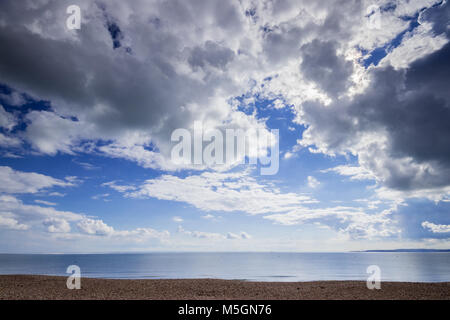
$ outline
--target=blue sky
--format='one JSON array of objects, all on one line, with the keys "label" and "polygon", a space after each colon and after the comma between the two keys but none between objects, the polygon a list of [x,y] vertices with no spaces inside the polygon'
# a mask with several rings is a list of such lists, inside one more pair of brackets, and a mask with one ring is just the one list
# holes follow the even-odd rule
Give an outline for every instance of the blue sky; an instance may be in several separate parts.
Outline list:
[{"label": "blue sky", "polygon": [[[252,1],[211,2],[210,7],[198,9],[195,3],[173,1],[169,4],[157,1],[101,6],[85,1],[74,1],[81,7],[82,21],[80,30],[69,30],[66,25],[68,3],[59,0],[32,7],[6,0],[0,7],[0,44],[4,49],[0,61],[0,252],[119,252],[148,251],[334,251],[407,248],[449,248],[450,233],[450,169],[448,149],[450,99],[447,88],[449,58],[447,1],[404,1],[334,2],[325,8],[300,1],[269,1],[267,7]],[[201,122],[205,130],[252,129],[264,131],[279,130],[279,169],[275,175],[261,175],[261,165],[227,163],[225,167],[173,163],[171,133],[178,128],[192,130],[195,122]],[[377,4],[380,26],[368,24],[367,7]]]}]

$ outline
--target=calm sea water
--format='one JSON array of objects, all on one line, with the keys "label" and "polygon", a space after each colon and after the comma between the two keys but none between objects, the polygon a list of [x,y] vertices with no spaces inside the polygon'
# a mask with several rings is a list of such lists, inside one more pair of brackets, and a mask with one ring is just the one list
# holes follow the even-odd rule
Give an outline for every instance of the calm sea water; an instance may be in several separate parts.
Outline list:
[{"label": "calm sea water", "polygon": [[411,253],[359,253],[159,253],[137,254],[102,254],[28,255],[0,254],[0,274],[19,274],[64,275],[68,266],[74,264],[80,266],[83,277],[140,279],[155,278],[205,278],[238,279],[254,281],[302,281],[325,280],[366,280],[368,276],[366,270],[369,265],[378,265],[381,270],[382,281],[435,282],[450,281],[450,253],[415,252]]}]

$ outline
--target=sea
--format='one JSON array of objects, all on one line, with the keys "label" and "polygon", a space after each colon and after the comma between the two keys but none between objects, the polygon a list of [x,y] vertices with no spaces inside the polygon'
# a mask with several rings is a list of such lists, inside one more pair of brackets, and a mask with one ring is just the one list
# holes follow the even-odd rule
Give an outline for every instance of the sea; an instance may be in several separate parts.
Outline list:
[{"label": "sea", "polygon": [[178,279],[199,278],[232,279],[251,281],[305,281],[328,280],[367,280],[370,275],[367,268],[374,265],[379,268],[381,281],[430,282],[450,282],[450,252],[361,252],[327,253],[199,253],[190,253],[86,254],[0,254],[0,274],[24,274],[69,276],[68,267],[73,264],[80,268],[81,277],[120,279]]}]

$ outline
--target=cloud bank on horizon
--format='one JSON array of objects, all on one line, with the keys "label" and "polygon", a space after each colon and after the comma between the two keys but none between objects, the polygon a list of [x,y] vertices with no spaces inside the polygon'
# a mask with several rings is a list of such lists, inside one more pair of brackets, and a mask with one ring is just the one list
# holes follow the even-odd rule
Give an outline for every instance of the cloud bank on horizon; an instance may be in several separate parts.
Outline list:
[{"label": "cloud bank on horizon", "polygon": [[[335,0],[324,3],[294,0],[234,1],[161,0],[115,1],[7,1],[0,4],[0,252],[76,252],[174,250],[334,251],[410,247],[448,248],[450,244],[450,93],[448,81],[450,70],[450,4],[445,0]],[[279,131],[280,164],[276,175],[260,176],[257,165],[242,164],[245,153],[221,166],[173,162],[171,134],[180,127],[191,131],[199,121],[207,132],[233,130]],[[70,31],[66,25],[69,5],[80,6],[81,28]],[[264,156],[266,147],[255,149]],[[257,143],[253,136],[247,143]]]}]

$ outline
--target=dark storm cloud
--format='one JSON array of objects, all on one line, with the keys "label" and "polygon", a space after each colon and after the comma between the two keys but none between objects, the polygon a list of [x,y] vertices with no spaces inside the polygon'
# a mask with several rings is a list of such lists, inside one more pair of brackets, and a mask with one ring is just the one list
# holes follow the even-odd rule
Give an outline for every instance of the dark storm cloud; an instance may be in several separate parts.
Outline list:
[{"label": "dark storm cloud", "polygon": [[[107,52],[112,49],[93,40],[87,31],[83,37],[84,47],[72,42],[46,39],[22,29],[8,29],[0,26],[0,42],[4,49],[0,51],[0,80],[11,85],[20,90],[31,93],[40,98],[52,101],[54,105],[60,108],[66,105],[76,116],[81,109],[87,112],[97,104],[107,105],[110,109],[108,113],[99,116],[97,123],[101,126],[141,127],[154,124],[158,121],[153,114],[163,115],[188,100],[183,93],[183,88],[187,88],[192,82],[174,77],[170,65],[158,60],[143,69],[138,61],[129,55],[110,56]],[[134,84],[131,91],[126,82],[133,79]],[[169,94],[176,89],[179,95]],[[177,88],[181,81],[184,85]],[[88,49],[95,47],[95,51]]]},{"label": "dark storm cloud", "polygon": [[[0,23],[0,82],[36,98],[50,101],[56,114],[74,116],[90,127],[91,139],[120,137],[125,131],[133,130],[139,134],[150,135],[161,142],[160,149],[167,143],[173,130],[177,128],[189,127],[194,118],[209,114],[217,120],[228,113],[216,109],[190,110],[182,107],[190,104],[207,105],[219,87],[222,93],[233,86],[226,74],[211,74],[210,79],[215,80],[206,83],[175,71],[176,65],[184,62],[181,56],[184,35],[169,28],[179,26],[178,16],[172,11],[159,19],[159,24],[140,24],[139,20],[127,27],[134,31],[132,36],[136,46],[131,56],[127,50],[111,50],[120,48],[124,30],[104,11],[108,9],[87,2],[81,29],[72,35],[65,29],[66,9],[67,3],[54,1],[45,6],[25,9],[23,4],[9,1],[0,3],[0,18],[7,23]],[[195,65],[208,64],[224,70],[234,56],[233,50],[208,40],[202,47],[193,45],[191,61]],[[196,12],[208,18],[217,18],[216,24],[225,26],[229,23],[234,23],[233,29],[239,28],[235,6],[224,4],[218,1],[208,3],[207,8],[195,8],[201,4],[194,1],[189,6],[188,14]],[[161,2],[159,10],[163,13],[165,4]],[[38,25],[37,32],[29,29],[34,25]],[[51,130],[43,126],[34,130]],[[36,134],[29,139],[33,140],[40,135]],[[46,24],[45,17],[49,17],[50,22]],[[222,21],[227,16],[231,21]],[[44,118],[35,115],[35,120]],[[49,132],[41,136],[49,136]],[[223,113],[216,116],[215,112]],[[188,15],[191,20],[193,15]]]},{"label": "dark storm cloud", "polygon": [[270,62],[274,64],[277,64],[284,61],[288,58],[295,57],[299,55],[299,43],[301,43],[304,34],[308,33],[304,28],[300,28],[297,26],[283,25],[273,29],[266,29],[266,34],[264,38],[264,49]]},{"label": "dark storm cloud", "polygon": [[365,146],[365,149],[358,149],[360,159],[371,170],[389,187],[404,190],[436,188],[450,185],[450,95],[448,89],[448,79],[450,72],[450,44],[446,44],[441,50],[414,62],[407,70],[394,70],[391,66],[373,70],[371,83],[364,93],[351,100],[343,99],[325,107],[313,102],[305,104],[305,117],[311,125],[310,129],[328,149],[337,151],[351,148],[364,139],[364,135],[373,134],[380,134],[380,144],[384,133],[388,135],[386,145],[380,146],[375,143]]},{"label": "dark storm cloud", "polygon": [[395,109],[400,113],[397,117],[401,119],[399,124],[406,124],[394,130],[396,126],[393,119],[387,116],[383,119],[389,123],[394,136],[394,149],[409,155],[420,161],[435,160],[446,165],[450,165],[450,92],[449,88],[450,62],[450,44],[447,44],[440,50],[427,57],[414,62],[406,72],[405,86],[411,93],[402,101],[398,102],[399,106]]},{"label": "dark storm cloud", "polygon": [[350,83],[349,78],[353,72],[353,63],[344,59],[336,54],[337,42],[323,42],[317,39],[301,47],[303,58],[300,68],[303,75],[306,79],[314,81],[323,90],[334,97],[345,91],[349,87]]},{"label": "dark storm cloud", "polygon": [[198,47],[193,48],[188,59],[189,64],[194,68],[203,68],[207,64],[208,64],[217,68],[224,69],[227,64],[234,58],[234,52],[228,48],[222,46],[214,42],[210,41],[206,41],[203,47],[196,46]]},{"label": "dark storm cloud", "polygon": [[448,38],[450,35],[450,30],[449,26],[450,22],[450,5],[448,0],[443,0],[441,4],[432,7],[424,11],[421,16],[421,21],[431,21],[433,24],[433,31],[437,34],[447,33],[446,34]]}]

